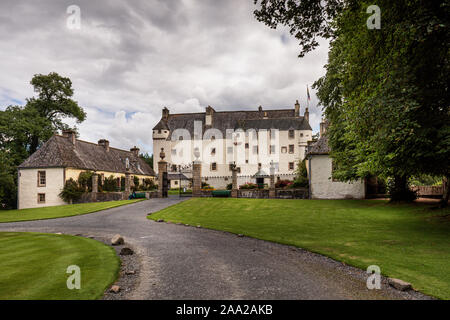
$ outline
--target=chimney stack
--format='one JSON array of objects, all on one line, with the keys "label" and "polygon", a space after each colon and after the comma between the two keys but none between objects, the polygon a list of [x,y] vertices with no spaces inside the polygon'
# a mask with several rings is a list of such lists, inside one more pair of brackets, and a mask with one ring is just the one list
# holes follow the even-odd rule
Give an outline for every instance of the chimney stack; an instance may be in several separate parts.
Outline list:
[{"label": "chimney stack", "polygon": [[300,105],[298,101],[299,100],[296,100],[295,107],[295,117],[299,117],[300,115]]},{"label": "chimney stack", "polygon": [[105,139],[102,139],[98,141],[98,145],[104,147],[107,153],[108,151],[109,153],[109,141]]},{"label": "chimney stack", "polygon": [[74,130],[70,129],[66,130],[62,130],[64,131],[62,132],[64,137],[68,138],[70,142],[74,145],[75,145],[76,139],[76,134]]},{"label": "chimney stack", "polygon": [[326,120],[322,119],[321,123],[320,124],[320,137],[322,137],[326,132],[327,124]]},{"label": "chimney stack", "polygon": [[130,153],[131,151],[137,158],[139,155],[139,153],[140,149],[135,146],[134,147],[130,149]]},{"label": "chimney stack", "polygon": [[212,126],[213,124],[214,118],[214,114],[215,110],[210,106],[209,105],[206,109],[205,116],[205,125],[208,126]]},{"label": "chimney stack", "polygon": [[308,108],[306,108],[304,114],[304,118],[309,124],[309,112]]},{"label": "chimney stack", "polygon": [[162,118],[167,121],[169,117],[170,112],[168,108],[166,107],[164,107],[162,111]]}]

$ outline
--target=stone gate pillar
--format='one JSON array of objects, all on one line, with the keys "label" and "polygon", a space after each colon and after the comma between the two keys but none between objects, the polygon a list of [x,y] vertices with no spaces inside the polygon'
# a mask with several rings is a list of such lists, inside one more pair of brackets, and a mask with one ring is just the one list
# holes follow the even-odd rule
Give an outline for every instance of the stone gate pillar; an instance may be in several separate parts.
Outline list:
[{"label": "stone gate pillar", "polygon": [[238,196],[238,192],[237,175],[237,170],[236,164],[233,164],[232,167],[232,188],[231,195],[233,198],[237,198]]},{"label": "stone gate pillar", "polygon": [[202,192],[201,190],[202,186],[201,175],[201,169],[202,165],[201,161],[197,160],[193,162],[193,170],[192,174],[193,180],[193,197],[200,197],[202,196]]},{"label": "stone gate pillar", "polygon": [[269,194],[269,198],[276,198],[275,181],[275,177],[274,172],[275,174],[275,169],[272,160],[270,170],[270,177]]},{"label": "stone gate pillar", "polygon": [[160,198],[167,197],[167,192],[165,192],[164,187],[164,175],[167,174],[167,162],[163,160],[165,157],[164,148],[161,148],[160,156],[161,160],[161,161],[158,162],[158,197]]},{"label": "stone gate pillar", "polygon": [[97,193],[98,191],[98,174],[94,173],[92,176],[92,193]]},{"label": "stone gate pillar", "polygon": [[129,171],[129,168],[126,169],[125,178],[125,189],[124,191],[126,194],[127,199],[131,191],[131,184],[130,177],[131,175]]}]

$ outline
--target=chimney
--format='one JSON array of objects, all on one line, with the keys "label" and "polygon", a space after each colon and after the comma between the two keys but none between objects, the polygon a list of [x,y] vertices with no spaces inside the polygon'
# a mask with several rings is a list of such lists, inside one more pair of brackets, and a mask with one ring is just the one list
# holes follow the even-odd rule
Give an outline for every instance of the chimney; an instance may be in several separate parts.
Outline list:
[{"label": "chimney", "polygon": [[327,124],[326,120],[322,119],[321,123],[320,124],[320,137],[322,137],[326,132]]},{"label": "chimney", "polygon": [[63,130],[62,134],[63,134],[64,137],[68,138],[70,142],[74,145],[75,145],[76,139],[76,134],[74,130],[70,129],[68,130]]},{"label": "chimney", "polygon": [[308,108],[306,108],[304,114],[304,118],[309,124],[309,112]]},{"label": "chimney", "polygon": [[166,107],[164,107],[162,111],[162,118],[167,121],[169,117],[170,112],[168,108]]},{"label": "chimney", "polygon": [[206,109],[205,124],[207,126],[212,126],[213,124],[213,117],[215,110],[210,106],[209,105]]},{"label": "chimney", "polygon": [[130,149],[130,153],[131,151],[137,158],[139,155],[139,153],[140,149],[135,146],[134,147]]},{"label": "chimney", "polygon": [[300,105],[298,101],[299,100],[296,100],[295,107],[295,117],[299,117],[300,115]]},{"label": "chimney", "polygon": [[105,139],[102,139],[98,141],[98,145],[104,147],[107,153],[108,151],[109,153],[109,141]]},{"label": "chimney", "polygon": [[262,106],[259,106],[258,109],[259,112],[262,112],[263,110]]}]

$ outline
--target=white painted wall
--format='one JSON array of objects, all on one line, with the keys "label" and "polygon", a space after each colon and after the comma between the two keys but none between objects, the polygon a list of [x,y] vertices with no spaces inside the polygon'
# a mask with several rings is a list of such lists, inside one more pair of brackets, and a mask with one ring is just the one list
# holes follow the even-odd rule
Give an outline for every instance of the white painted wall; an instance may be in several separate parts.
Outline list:
[{"label": "white painted wall", "polygon": [[[18,209],[35,208],[61,205],[67,204],[58,196],[64,186],[64,168],[45,168],[43,169],[20,169],[18,173],[19,174],[18,189]],[[38,171],[46,171],[46,187],[38,187],[37,179]],[[38,193],[45,193],[46,200],[44,204],[38,203]]]},{"label": "white painted wall", "polygon": [[351,198],[356,199],[365,199],[365,183],[361,180],[347,183],[343,182],[336,182],[331,180],[332,166],[332,159],[327,155],[313,155],[310,161],[311,161],[311,195],[313,199],[347,199]]}]

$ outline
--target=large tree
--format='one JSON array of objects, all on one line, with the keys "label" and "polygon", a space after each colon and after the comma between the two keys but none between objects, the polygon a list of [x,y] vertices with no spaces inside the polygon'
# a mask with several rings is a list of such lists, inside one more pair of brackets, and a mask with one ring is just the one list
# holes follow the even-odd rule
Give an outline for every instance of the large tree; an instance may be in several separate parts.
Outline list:
[{"label": "large tree", "polygon": [[[54,72],[47,75],[38,74],[34,76],[31,82],[35,92],[37,93],[37,97],[27,99],[27,103],[26,108],[35,109],[41,117],[49,121],[54,131],[68,129],[68,125],[61,121],[65,118],[74,118],[79,123],[85,120],[86,114],[84,111],[72,97],[74,93],[71,80],[67,77],[63,77]],[[33,136],[30,148],[31,153],[37,150],[41,142],[38,136]]]},{"label": "large tree", "polygon": [[47,75],[35,75],[31,81],[37,96],[27,100],[25,107],[17,106],[10,106],[0,113],[0,207],[11,208],[16,205],[17,166],[35,151],[55,133],[59,130],[68,128],[67,124],[63,123],[63,119],[68,117],[74,118],[79,122],[83,121],[86,116],[82,108],[72,99],[73,91],[70,79],[62,77],[55,73]]},{"label": "large tree", "polygon": [[[316,82],[315,87],[330,124],[328,133],[333,157],[338,165],[334,175],[344,181],[375,174],[393,178],[396,193],[401,198],[407,195],[407,183],[409,175],[423,173],[448,176],[450,155],[448,82],[449,66],[449,31],[446,19],[449,13],[449,8],[444,1],[378,1],[377,5],[381,8],[381,29],[369,30],[365,24],[369,15],[365,11],[371,3],[362,1],[262,1],[261,10],[256,12],[257,17],[267,23],[290,25],[292,33],[301,40],[302,54],[314,48],[305,39],[314,39],[319,35],[331,38],[331,48],[325,76]],[[325,14],[317,11],[313,17],[305,6],[308,2],[325,9]]]}]

